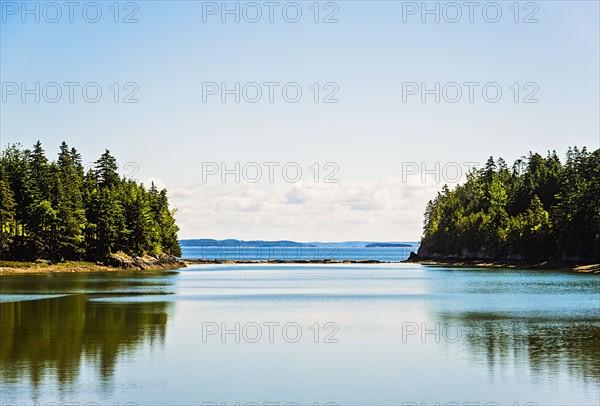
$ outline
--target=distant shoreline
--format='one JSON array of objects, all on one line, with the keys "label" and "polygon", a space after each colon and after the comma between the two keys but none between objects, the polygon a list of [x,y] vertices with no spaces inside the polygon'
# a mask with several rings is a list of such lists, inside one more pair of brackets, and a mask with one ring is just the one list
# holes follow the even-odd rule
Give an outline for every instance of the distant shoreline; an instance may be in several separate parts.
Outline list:
[{"label": "distant shoreline", "polygon": [[48,263],[0,261],[0,275],[41,275],[51,273],[61,273],[114,272],[147,272],[180,269],[190,265],[247,264],[287,264],[291,265],[316,264],[330,265],[343,264],[389,264],[408,263],[435,266],[448,266],[469,268],[496,269],[501,268],[535,270],[569,270],[575,272],[600,274],[600,264],[579,264],[559,262],[520,262],[442,259],[433,260],[429,259],[412,259],[402,261],[354,260],[229,260],[207,259],[189,259],[164,262],[157,261],[152,263],[136,262],[132,265],[124,266],[112,266],[89,262],[69,262],[49,264]]},{"label": "distant shoreline", "polygon": [[391,261],[369,260],[337,260],[329,259],[285,260],[279,260],[275,259],[265,260],[235,260],[203,259],[186,259],[182,261],[187,265],[208,264],[375,264],[396,263],[400,263],[404,261]]}]

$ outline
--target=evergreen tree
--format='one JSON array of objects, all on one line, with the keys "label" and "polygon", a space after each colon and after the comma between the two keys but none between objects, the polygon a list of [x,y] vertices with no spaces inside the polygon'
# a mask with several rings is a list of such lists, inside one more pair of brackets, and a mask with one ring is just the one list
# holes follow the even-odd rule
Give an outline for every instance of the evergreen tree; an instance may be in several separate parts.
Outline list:
[{"label": "evergreen tree", "polygon": [[60,146],[56,162],[49,162],[39,141],[31,150],[24,150],[18,145],[7,146],[0,156],[0,257],[20,260],[48,259],[53,260],[76,260],[80,259],[103,260],[110,254],[122,251],[131,255],[160,254],[181,255],[174,216],[174,210],[170,210],[165,189],[159,192],[153,184],[148,191],[143,185],[133,181],[119,178],[117,161],[107,149],[97,162],[94,169],[85,174],[80,154],[64,142]]},{"label": "evergreen tree", "polygon": [[4,259],[5,253],[9,251],[13,242],[13,238],[15,234],[16,222],[15,224],[16,214],[15,210],[16,206],[13,193],[6,176],[6,171],[4,165],[3,159],[0,159],[0,258]]},{"label": "evergreen tree", "polygon": [[126,232],[124,236],[123,245],[127,246],[132,253],[136,255],[142,255],[145,251],[153,251],[152,240],[157,240],[154,238],[154,231],[149,202],[145,190],[142,185],[138,185],[134,182],[130,181],[124,184],[124,200],[123,204],[125,225]]},{"label": "evergreen tree", "polygon": [[58,252],[57,259],[72,258],[82,258],[84,253],[84,248],[83,244],[84,240],[83,229],[85,225],[85,212],[83,206],[82,192],[83,182],[82,173],[80,168],[81,164],[76,150],[70,150],[65,142],[63,142],[58,155],[57,164],[58,169],[56,183],[56,205],[58,213]]},{"label": "evergreen tree", "polygon": [[108,150],[105,150],[105,152],[96,163],[96,174],[98,178],[99,184],[102,187],[111,187],[116,186],[119,182],[118,167],[116,159],[112,156]]},{"label": "evergreen tree", "polygon": [[568,150],[566,162],[563,166],[555,152],[550,153],[545,157],[532,153],[514,163],[511,172],[503,160],[488,159],[484,168],[468,175],[466,183],[449,192],[445,185],[443,191],[426,206],[424,232],[420,252],[424,256],[445,256],[462,258],[556,260],[594,261],[600,259],[600,149],[590,154],[585,148]]}]

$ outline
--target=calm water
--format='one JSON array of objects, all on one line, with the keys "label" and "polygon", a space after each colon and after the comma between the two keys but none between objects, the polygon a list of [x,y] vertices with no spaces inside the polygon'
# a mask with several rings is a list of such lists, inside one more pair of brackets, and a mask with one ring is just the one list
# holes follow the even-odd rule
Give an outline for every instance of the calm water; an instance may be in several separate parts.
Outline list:
[{"label": "calm water", "polygon": [[190,246],[182,245],[182,259],[240,260],[323,260],[327,259],[334,260],[376,260],[388,262],[397,262],[407,259],[411,251],[417,252],[419,243],[409,243],[412,247],[349,247],[334,243],[316,243],[312,246],[304,245],[263,246],[250,243],[237,244],[203,245]]},{"label": "calm water", "polygon": [[80,403],[158,405],[217,403],[279,403],[357,405],[467,404],[471,402],[516,405],[599,405],[600,397],[600,276],[562,272],[458,269],[402,264],[329,266],[223,265],[190,267],[179,272],[90,274],[56,274],[40,276],[5,276],[0,279],[1,300],[0,395],[2,404]]}]

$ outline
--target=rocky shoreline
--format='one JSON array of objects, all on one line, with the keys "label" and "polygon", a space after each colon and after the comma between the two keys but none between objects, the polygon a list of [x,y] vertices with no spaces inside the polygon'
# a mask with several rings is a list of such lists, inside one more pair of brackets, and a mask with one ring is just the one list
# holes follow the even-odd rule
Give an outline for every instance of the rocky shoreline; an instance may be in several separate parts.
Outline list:
[{"label": "rocky shoreline", "polygon": [[[113,254],[103,263],[81,262],[49,263],[42,261],[32,263],[0,262],[0,275],[15,274],[34,274],[76,272],[104,272],[127,271],[150,271],[180,269],[192,265],[240,264],[372,264],[395,263],[386,261],[372,260],[235,260],[203,259],[190,259],[184,260],[167,255],[131,257],[121,253]],[[558,262],[510,261],[500,261],[448,258],[423,258],[412,252],[408,259],[399,263],[412,263],[426,265],[464,267],[529,269],[552,270],[550,269],[600,274],[600,264],[589,264]]]},{"label": "rocky shoreline", "polygon": [[409,263],[415,263],[425,265],[454,266],[459,267],[503,268],[537,269],[544,270],[570,270],[575,272],[579,272],[600,274],[600,264],[594,263],[579,263],[559,261],[521,261],[499,260],[490,260],[448,257],[438,257],[432,258],[420,256],[412,252],[408,259],[402,262]]},{"label": "rocky shoreline", "polygon": [[51,263],[44,261],[39,261],[27,263],[15,262],[4,262],[0,263],[0,275],[19,274],[36,274],[55,273],[78,272],[104,272],[127,271],[149,271],[177,269],[186,267],[185,263],[176,257],[165,255],[135,257],[131,257],[121,253],[113,254],[102,263],[98,263],[78,261],[72,261],[57,263]]},{"label": "rocky shoreline", "polygon": [[155,256],[146,255],[142,257],[131,257],[121,253],[113,254],[106,260],[105,265],[119,269],[134,270],[162,270],[182,268],[186,267],[185,262],[173,256],[163,254]]},{"label": "rocky shoreline", "polygon": [[235,264],[367,264],[390,263],[385,261],[371,260],[220,260],[198,259],[182,260],[175,257],[165,255],[157,256],[132,257],[122,254],[113,254],[103,263],[81,262],[48,263],[44,261],[32,263],[7,262],[0,263],[0,275],[17,274],[35,274],[77,272],[105,272],[128,271],[149,271],[179,269],[192,265]]}]

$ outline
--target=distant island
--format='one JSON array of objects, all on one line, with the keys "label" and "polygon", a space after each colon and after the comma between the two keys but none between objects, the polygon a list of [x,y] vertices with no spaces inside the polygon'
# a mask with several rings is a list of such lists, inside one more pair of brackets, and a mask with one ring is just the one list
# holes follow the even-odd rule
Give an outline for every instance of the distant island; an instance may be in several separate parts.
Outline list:
[{"label": "distant island", "polygon": [[414,247],[410,244],[402,243],[393,243],[380,242],[376,243],[370,243],[365,245],[366,248],[390,248],[397,247],[402,248],[402,247],[406,248],[410,248]]},{"label": "distant island", "polygon": [[[63,142],[60,147],[56,160],[49,161],[39,141],[30,149],[24,149],[19,145],[8,146],[0,155],[0,261],[29,261],[43,264],[47,262],[82,261],[128,268],[152,268],[177,267],[181,251],[177,235],[178,229],[174,219],[174,210],[170,210],[166,190],[158,190],[153,183],[148,189],[142,183],[119,177],[117,161],[107,149],[86,173],[80,153]],[[7,264],[18,268],[24,264]],[[86,267],[81,262],[78,267]]]},{"label": "distant island", "polygon": [[357,241],[329,242],[299,242],[288,240],[264,241],[266,240],[249,240],[227,239],[222,240],[210,239],[184,239],[179,241],[182,247],[220,247],[227,246],[231,247],[242,246],[267,247],[310,247],[314,248],[328,245],[340,248],[394,248],[414,248],[414,244],[397,242],[379,242]]},{"label": "distant island", "polygon": [[184,239],[180,241],[180,245],[185,247],[202,246],[252,246],[261,247],[265,246],[272,247],[279,247],[302,246],[315,247],[317,243],[304,243],[287,240],[268,241],[258,240],[249,240],[249,241],[234,239],[226,239],[222,240],[210,239]]},{"label": "distant island", "polygon": [[426,207],[424,233],[417,256],[412,256],[411,260],[437,259],[451,260],[522,261],[559,261],[579,263],[597,263],[600,259],[600,149],[590,153],[585,149],[569,148],[564,165],[554,151],[545,157],[532,153],[515,162],[510,169],[503,159],[494,160],[491,156],[483,169],[470,173],[466,182],[451,191],[446,185]]}]

